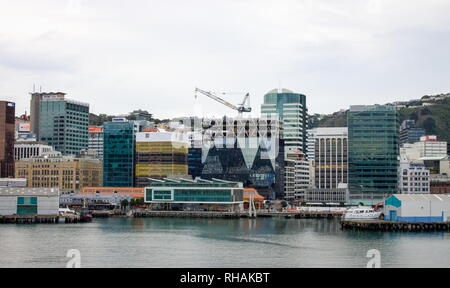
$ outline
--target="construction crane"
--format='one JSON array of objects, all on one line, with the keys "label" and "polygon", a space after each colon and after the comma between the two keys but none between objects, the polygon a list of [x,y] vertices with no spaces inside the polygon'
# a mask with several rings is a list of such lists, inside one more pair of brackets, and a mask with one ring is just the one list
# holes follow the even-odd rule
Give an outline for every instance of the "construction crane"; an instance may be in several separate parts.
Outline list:
[{"label": "construction crane", "polygon": [[[248,92],[245,96],[242,102],[243,103],[238,104],[237,106],[221,98],[214,94],[214,93],[202,90],[203,89],[196,88],[195,91],[195,96],[197,100],[197,93],[200,93],[224,105],[229,107],[230,108],[238,111],[239,116],[242,116],[242,113],[248,113],[252,111],[252,109],[250,106],[250,95]],[[222,93],[225,94],[227,93]]]}]

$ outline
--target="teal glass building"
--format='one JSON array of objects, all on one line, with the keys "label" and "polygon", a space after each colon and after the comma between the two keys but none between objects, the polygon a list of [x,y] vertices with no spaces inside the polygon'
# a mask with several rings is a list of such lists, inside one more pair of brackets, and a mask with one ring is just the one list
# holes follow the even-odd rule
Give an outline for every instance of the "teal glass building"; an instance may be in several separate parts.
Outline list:
[{"label": "teal glass building", "polygon": [[390,106],[375,105],[373,106],[351,106],[348,115],[348,149],[350,204],[357,204],[372,205],[383,201],[388,195],[397,193],[398,189],[399,145],[399,119],[396,107]]},{"label": "teal glass building", "polygon": [[276,117],[283,122],[282,129],[282,136],[284,140],[285,149],[285,153],[290,153],[299,150],[306,153],[307,142],[308,116],[308,111],[306,105],[306,96],[302,94],[298,94],[286,89],[274,89],[266,94],[264,97],[264,103],[261,108],[261,114],[263,119],[272,119]]},{"label": "teal glass building", "polygon": [[216,179],[207,180],[199,178],[194,180],[182,179],[183,178],[171,179],[168,178],[163,180],[157,179],[151,179],[150,186],[145,188],[145,202],[156,206],[161,205],[167,209],[175,208],[180,209],[184,209],[188,208],[194,210],[221,210],[223,209],[236,211],[241,210],[243,203],[243,183]]},{"label": "teal glass building", "polygon": [[39,141],[47,142],[49,146],[53,146],[55,150],[60,152],[64,155],[78,155],[80,151],[88,148],[89,105],[87,104],[67,99],[63,97],[49,97],[42,98],[39,107]]},{"label": "teal glass building", "polygon": [[135,145],[134,126],[133,122],[125,121],[113,122],[104,123],[103,164],[103,187],[133,187],[134,183],[134,153]]}]

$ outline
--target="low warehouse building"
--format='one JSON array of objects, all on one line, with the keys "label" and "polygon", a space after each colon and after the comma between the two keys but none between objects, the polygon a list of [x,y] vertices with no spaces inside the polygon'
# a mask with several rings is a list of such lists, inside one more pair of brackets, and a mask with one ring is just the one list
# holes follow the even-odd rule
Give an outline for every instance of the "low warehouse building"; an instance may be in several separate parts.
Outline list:
[{"label": "low warehouse building", "polygon": [[43,215],[47,216],[54,215],[58,215],[59,211],[59,195],[60,197],[59,189],[55,188],[39,188],[17,187],[0,187],[0,216],[10,216],[17,215],[21,216],[30,215]]},{"label": "low warehouse building", "polygon": [[411,194],[397,194],[389,197],[385,200],[384,209],[385,220],[391,221],[408,222],[450,222],[450,195]]}]

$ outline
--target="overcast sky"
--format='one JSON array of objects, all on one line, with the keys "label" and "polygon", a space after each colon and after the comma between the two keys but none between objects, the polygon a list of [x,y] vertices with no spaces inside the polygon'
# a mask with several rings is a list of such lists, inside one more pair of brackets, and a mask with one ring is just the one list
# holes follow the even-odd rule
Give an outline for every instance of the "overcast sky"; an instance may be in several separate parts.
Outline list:
[{"label": "overcast sky", "polygon": [[196,86],[206,90],[235,92],[226,98],[237,104],[246,92],[250,92],[252,106],[258,116],[265,92],[281,86],[306,95],[310,113],[328,113],[347,108],[352,104],[369,104],[412,99],[428,94],[450,92],[450,0],[202,0],[66,0],[13,1],[0,0],[0,99],[17,102],[17,114],[29,109],[29,95],[35,83],[38,90],[67,92],[69,98],[90,103],[92,113],[122,114],[135,109],[144,109],[161,118],[191,115],[235,115],[234,111],[203,96],[195,101],[193,92]]}]

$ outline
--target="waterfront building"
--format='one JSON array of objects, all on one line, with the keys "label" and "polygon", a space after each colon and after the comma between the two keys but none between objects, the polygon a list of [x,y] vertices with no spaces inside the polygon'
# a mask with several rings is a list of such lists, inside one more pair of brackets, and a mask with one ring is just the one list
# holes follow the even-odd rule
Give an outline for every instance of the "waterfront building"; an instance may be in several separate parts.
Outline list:
[{"label": "waterfront building", "polygon": [[376,204],[382,201],[387,195],[398,193],[399,148],[399,132],[398,113],[395,107],[392,106],[374,105],[372,106],[351,106],[348,115],[348,141],[349,175],[350,203],[355,204],[362,203],[366,205]]},{"label": "waterfront building", "polygon": [[99,126],[90,126],[88,129],[89,136],[88,141],[88,150],[95,151],[99,159],[103,160],[103,137],[104,139],[103,132],[103,127]]},{"label": "waterfront building", "polygon": [[[60,151],[64,155],[78,155],[80,151],[88,148],[88,133],[89,111],[89,104],[83,103],[65,98],[65,93],[55,94],[48,93],[41,96],[39,101],[38,130],[38,141],[47,142],[49,146],[53,146],[56,151]],[[32,114],[32,119],[35,119]]]},{"label": "waterfront building", "polygon": [[108,210],[120,209],[122,201],[126,200],[129,203],[133,198],[132,196],[124,194],[78,194],[67,194],[61,195],[60,200],[60,206],[72,208],[77,209],[75,208],[87,207],[89,211],[95,210],[99,210],[103,211]]},{"label": "waterfront building", "polygon": [[25,158],[29,158],[37,156],[41,156],[44,153],[53,151],[53,147],[46,144],[46,143],[42,142],[20,141],[21,142],[16,142],[14,146],[14,161],[18,161]]},{"label": "waterfront building", "polygon": [[310,177],[309,173],[310,169],[310,165],[304,154],[300,152],[295,153],[288,153],[285,162],[285,177],[284,181],[285,185],[285,191],[284,200],[292,202],[301,202],[305,201],[305,191],[309,188],[310,184]]},{"label": "waterfront building", "polygon": [[28,187],[39,187],[58,188],[62,192],[66,192],[70,193],[78,191],[83,187],[92,187],[101,186],[102,180],[102,164],[98,159],[92,158],[88,158],[76,157],[72,155],[66,156],[56,151],[42,153],[42,156],[36,156],[26,159],[22,159],[16,163],[16,174],[18,178],[26,178]]},{"label": "waterfront building", "polygon": [[411,162],[401,162],[399,169],[399,193],[404,194],[430,194],[430,172],[423,163]]},{"label": "waterfront building", "polygon": [[308,114],[308,110],[306,104],[306,96],[302,94],[298,94],[286,89],[273,89],[264,96],[264,103],[261,108],[261,117],[264,119],[276,119],[282,122],[282,136],[285,141],[285,154],[298,151],[306,152],[307,142]]},{"label": "waterfront building", "polygon": [[411,144],[414,143],[419,142],[421,137],[425,135],[425,129],[416,127],[416,122],[413,120],[404,120],[400,128],[400,143],[401,145],[409,143]]},{"label": "waterfront building", "polygon": [[264,202],[265,198],[259,194],[257,190],[253,188],[244,188],[243,190],[244,192],[243,197],[244,205],[244,209],[247,210],[250,208],[250,203],[253,198],[254,205],[257,210],[263,209],[265,205],[264,206]]},{"label": "waterfront building", "polygon": [[399,194],[388,197],[384,202],[384,210],[385,220],[403,222],[446,222],[450,221],[450,195],[441,195],[419,194],[414,195],[412,194]]},{"label": "waterfront building", "polygon": [[[103,187],[134,187],[134,160],[135,140],[134,123],[126,120],[127,119],[116,119],[111,122],[105,123],[103,127],[104,138],[103,157]],[[102,185],[94,185],[98,187]]]},{"label": "waterfront building", "polygon": [[239,182],[234,182],[216,179],[208,180],[197,178],[194,180],[180,178],[176,179],[151,179],[150,185],[145,188],[145,202],[149,204],[154,209],[178,209],[195,211],[242,211],[243,207],[243,184]]},{"label": "waterfront building", "polygon": [[5,178],[14,177],[14,152],[15,130],[15,103],[6,101],[0,101],[0,177]]},{"label": "waterfront building", "polygon": [[36,216],[40,215],[47,216],[54,216],[59,215],[59,196],[60,194],[58,188],[45,188],[11,187],[0,187],[0,216],[11,216],[15,215],[22,216]]},{"label": "waterfront building", "polygon": [[314,187],[321,189],[336,189],[341,184],[348,184],[348,127],[334,127],[332,128],[317,128],[308,130],[308,150],[309,160],[314,160],[315,168],[314,179]]},{"label": "waterfront building", "polygon": [[144,187],[148,186],[150,182],[149,178],[163,179],[169,176],[188,176],[188,140],[185,134],[178,134],[170,132],[141,132],[136,134],[135,167],[135,187]]},{"label": "waterfront building", "polygon": [[349,202],[349,190],[347,184],[340,184],[335,188],[309,188],[305,190],[305,202],[308,203],[326,203],[324,204],[330,203],[343,205]]}]

